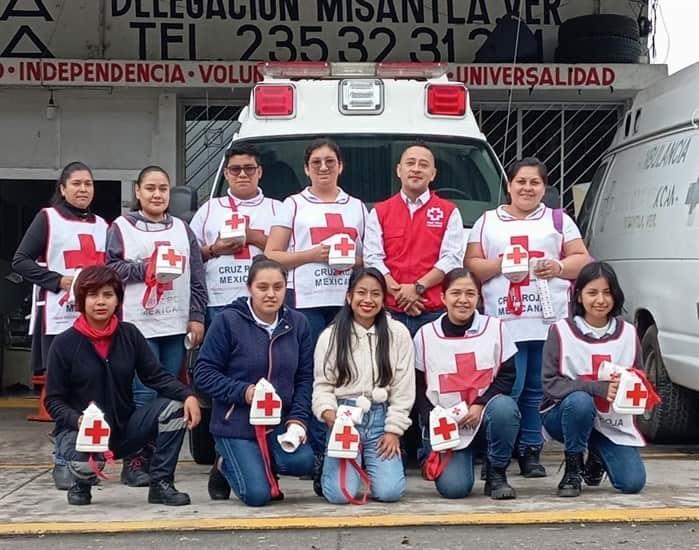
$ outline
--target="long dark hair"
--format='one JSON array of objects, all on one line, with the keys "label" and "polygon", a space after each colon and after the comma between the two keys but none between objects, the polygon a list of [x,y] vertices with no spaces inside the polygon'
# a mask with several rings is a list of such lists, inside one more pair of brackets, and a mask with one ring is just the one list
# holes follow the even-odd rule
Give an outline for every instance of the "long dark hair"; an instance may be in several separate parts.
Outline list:
[{"label": "long dark hair", "polygon": [[[336,357],[334,363],[337,370],[336,387],[340,387],[352,382],[356,375],[350,364],[350,357],[352,353],[352,337],[356,335],[353,324],[353,313],[350,303],[346,300],[336,317],[331,326],[330,342],[324,360],[324,369],[327,373],[328,364],[332,364],[331,356]],[[393,376],[389,353],[391,337],[388,328],[388,322],[386,310],[382,308],[377,315],[374,321],[374,325],[377,335],[377,344],[375,354],[375,359],[378,366],[378,378],[375,382],[381,387],[389,385]],[[374,278],[380,285],[385,299],[387,292],[386,282],[382,274],[376,268],[360,268],[353,271],[349,280],[348,295],[351,295],[359,282],[366,277]]]},{"label": "long dark hair", "polygon": [[602,261],[596,261],[588,264],[581,270],[575,282],[572,302],[574,315],[584,317],[585,313],[584,307],[578,300],[585,286],[592,281],[599,278],[605,279],[609,286],[613,301],[613,307],[609,314],[610,317],[616,317],[622,314],[624,307],[625,297],[618,280],[616,273],[610,264]]},{"label": "long dark hair", "polygon": [[91,169],[84,163],[79,161],[69,162],[63,169],[56,183],[56,186],[53,194],[50,200],[50,205],[54,206],[66,201],[61,193],[61,188],[66,186],[68,180],[72,175],[74,173],[78,171],[87,171],[94,180],[94,179]]}]

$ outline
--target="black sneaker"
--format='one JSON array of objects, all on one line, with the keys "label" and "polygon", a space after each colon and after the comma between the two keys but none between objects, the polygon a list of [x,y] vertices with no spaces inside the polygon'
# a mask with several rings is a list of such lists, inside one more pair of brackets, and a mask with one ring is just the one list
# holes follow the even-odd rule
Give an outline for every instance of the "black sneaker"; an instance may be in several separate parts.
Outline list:
[{"label": "black sneaker", "polygon": [[231,489],[225,477],[218,468],[219,459],[218,457],[211,469],[207,486],[209,495],[212,500],[229,500]]},{"label": "black sneaker", "polygon": [[565,452],[565,469],[563,477],[559,483],[557,493],[559,497],[578,497],[581,493],[582,483],[583,453],[573,453]]},{"label": "black sneaker", "polygon": [[314,465],[312,474],[313,484],[313,489],[316,495],[323,498],[322,481],[322,475],[324,460],[324,455],[316,455],[314,461]]},{"label": "black sneaker", "polygon": [[152,504],[162,504],[172,506],[176,506],[189,505],[191,501],[189,496],[187,493],[179,492],[171,481],[165,480],[158,480],[156,481],[151,481],[149,485],[148,502]]},{"label": "black sneaker", "polygon": [[87,505],[91,504],[91,486],[92,485],[78,482],[73,482],[67,492],[67,500],[69,505]]},{"label": "black sneaker", "polygon": [[139,454],[123,458],[123,465],[120,478],[122,483],[130,487],[145,487],[150,485],[150,477],[148,473],[148,462],[145,457]]},{"label": "black sneaker", "polygon": [[516,493],[513,487],[509,485],[506,474],[506,468],[499,468],[487,463],[486,470],[486,481],[484,487],[484,494],[495,500],[516,499]]},{"label": "black sneaker", "polygon": [[582,474],[583,479],[588,486],[599,486],[604,476],[606,470],[604,464],[601,460],[598,455],[591,451],[588,451],[587,461],[585,462]]},{"label": "black sneaker", "polygon": [[520,450],[518,461],[521,475],[527,478],[535,478],[546,477],[546,470],[540,462],[540,447],[530,446]]},{"label": "black sneaker", "polygon": [[59,490],[65,491],[70,489],[73,484],[73,478],[69,471],[67,464],[55,464],[52,471],[52,475],[55,487]]}]

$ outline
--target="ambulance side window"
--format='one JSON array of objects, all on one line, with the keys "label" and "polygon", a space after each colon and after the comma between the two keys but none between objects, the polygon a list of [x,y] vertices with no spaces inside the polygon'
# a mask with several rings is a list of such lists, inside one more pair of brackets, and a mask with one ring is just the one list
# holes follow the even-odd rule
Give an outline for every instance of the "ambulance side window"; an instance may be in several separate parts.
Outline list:
[{"label": "ambulance side window", "polygon": [[594,175],[586,194],[578,216],[578,224],[581,234],[587,243],[588,236],[588,232],[591,226],[595,205],[599,196],[608,168],[611,160],[607,160],[600,164]]}]

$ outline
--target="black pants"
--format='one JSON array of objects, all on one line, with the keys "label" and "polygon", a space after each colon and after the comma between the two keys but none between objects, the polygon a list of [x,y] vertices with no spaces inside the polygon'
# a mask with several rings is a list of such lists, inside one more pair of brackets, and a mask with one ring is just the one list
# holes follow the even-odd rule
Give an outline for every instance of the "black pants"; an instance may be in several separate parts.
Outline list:
[{"label": "black pants", "polygon": [[[152,481],[163,480],[173,481],[178,458],[183,441],[186,427],[183,416],[183,403],[165,398],[157,398],[134,411],[128,422],[122,437],[118,439],[110,438],[110,447],[116,458],[129,456],[139,451],[148,444],[152,444],[155,449],[151,460],[149,473]],[[76,480],[91,483],[96,483],[96,475],[88,463],[89,453],[79,452],[75,448],[78,430],[64,430],[56,434],[56,442],[57,452],[65,458],[70,472]],[[105,463],[102,454],[95,457],[101,469]]]}]

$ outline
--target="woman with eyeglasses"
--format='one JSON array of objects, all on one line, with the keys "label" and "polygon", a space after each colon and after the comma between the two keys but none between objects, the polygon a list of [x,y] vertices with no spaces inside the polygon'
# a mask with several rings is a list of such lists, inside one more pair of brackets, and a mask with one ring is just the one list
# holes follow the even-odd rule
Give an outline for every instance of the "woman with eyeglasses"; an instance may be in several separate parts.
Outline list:
[{"label": "woman with eyeglasses", "polygon": [[[349,245],[355,247],[355,268],[362,265],[362,244],[368,212],[362,201],[349,195],[338,186],[338,180],[344,169],[340,147],[329,138],[319,138],[309,144],[304,154],[304,170],[310,181],[310,186],[285,200],[274,222],[265,251],[268,257],[279,262],[289,270],[287,302],[305,315],[310,324],[313,343],[317,341],[319,335],[333,320],[345,301],[351,269],[337,270],[329,265],[330,247],[327,240],[334,235],[341,234],[347,235]],[[323,454],[325,445],[325,428],[318,420],[311,422],[310,441],[319,463]],[[319,471],[316,467],[316,480]],[[316,492],[320,491],[317,483]]]},{"label": "woman with eyeglasses", "polygon": [[[208,303],[206,325],[210,325],[214,317],[226,306],[241,296],[248,296],[247,277],[253,258],[264,250],[274,217],[281,205],[279,201],[266,197],[259,185],[263,172],[259,153],[254,146],[245,143],[232,146],[225,154],[224,176],[228,184],[228,190],[225,196],[213,198],[200,207],[189,224],[198,241],[205,264]],[[246,238],[221,238],[221,231],[229,226],[233,227],[244,223]]]}]

